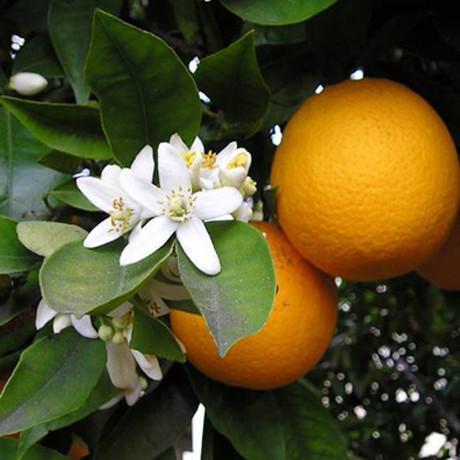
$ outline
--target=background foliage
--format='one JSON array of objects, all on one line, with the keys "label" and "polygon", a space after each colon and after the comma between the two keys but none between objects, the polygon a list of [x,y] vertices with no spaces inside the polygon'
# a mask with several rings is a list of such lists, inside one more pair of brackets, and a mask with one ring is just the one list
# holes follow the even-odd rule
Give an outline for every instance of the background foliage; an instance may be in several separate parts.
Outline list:
[{"label": "background foliage", "polygon": [[[351,0],[281,1],[119,0],[0,0],[0,83],[5,93],[0,111],[0,212],[16,220],[42,219],[76,223],[89,229],[94,209],[74,187],[70,175],[88,166],[95,174],[109,157],[127,165],[141,146],[148,142],[156,144],[177,130],[190,141],[198,132],[207,144],[217,150],[235,138],[253,154],[252,174],[262,190],[268,179],[271,160],[285,123],[303,100],[313,94],[319,84],[326,85],[345,79],[358,68],[368,76],[387,77],[404,83],[423,95],[441,114],[456,141],[460,141],[460,44],[459,15],[454,2],[426,0]],[[78,433],[96,452],[96,458],[113,458],[109,454],[114,448],[119,458],[144,459],[146,445],[155,455],[173,455],[167,449],[184,433],[199,399],[209,404],[204,453],[204,459],[273,458],[297,459],[317,445],[300,443],[322,436],[300,413],[298,426],[282,425],[279,406],[300,408],[315,396],[338,420],[347,442],[349,458],[378,459],[415,459],[426,435],[434,431],[446,434],[448,441],[438,458],[455,458],[460,426],[458,411],[460,396],[459,295],[437,290],[413,274],[384,283],[347,283],[339,280],[341,297],[338,333],[326,358],[301,384],[258,396],[264,409],[247,414],[256,435],[264,435],[266,451],[256,449],[244,430],[229,429],[216,410],[220,400],[228,401],[228,407],[245,397],[210,382],[200,383],[200,376],[174,365],[156,392],[153,387],[138,406],[87,415],[98,406],[96,389],[74,425],[68,420],[29,434],[24,440],[44,438],[44,444],[65,453],[72,433]],[[21,314],[19,333],[3,327],[0,366],[5,371],[17,362],[20,350],[34,339],[28,311],[39,299],[36,270],[20,276],[8,275],[35,267],[37,259],[20,244],[11,228],[12,222],[2,216],[0,250],[0,325]],[[9,75],[23,70],[44,73],[50,83],[45,93],[32,99],[47,105],[14,97],[5,87]],[[299,452],[276,452],[286,433],[304,433],[293,444]],[[8,267],[1,258],[5,250],[16,254],[19,267]],[[339,441],[336,450],[323,451],[321,458],[344,458]],[[264,193],[266,217],[272,217],[272,194]],[[15,441],[2,439],[1,452],[11,452]],[[101,8],[135,27],[128,26],[106,13],[98,12],[92,24],[94,8]],[[273,438],[266,436],[265,419],[272,420]],[[30,453],[40,459],[44,448],[37,448]],[[330,437],[338,439],[332,424]],[[49,345],[44,340],[33,347]]]}]

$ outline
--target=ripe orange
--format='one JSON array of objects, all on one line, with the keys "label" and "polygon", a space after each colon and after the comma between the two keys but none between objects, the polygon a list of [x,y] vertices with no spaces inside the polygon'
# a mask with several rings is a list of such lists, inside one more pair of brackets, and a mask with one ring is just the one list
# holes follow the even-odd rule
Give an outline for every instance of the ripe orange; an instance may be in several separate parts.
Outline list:
[{"label": "ripe orange", "polygon": [[[256,223],[255,226],[266,234],[273,255],[278,285],[274,308],[266,325],[256,334],[242,340],[232,347],[225,358],[219,358],[216,346],[201,316],[171,309],[172,328],[175,334],[185,345],[189,361],[202,372],[213,379],[230,385],[253,389],[271,389],[291,383],[312,369],[325,353],[335,328],[337,317],[337,295],[333,280],[315,268],[299,254],[275,225],[267,223]],[[256,307],[248,304],[248,309]]]},{"label": "ripe orange", "polygon": [[460,216],[456,222],[452,231],[444,244],[432,257],[417,269],[418,273],[437,287],[448,290],[460,290]]},{"label": "ripe orange", "polygon": [[303,256],[325,272],[353,280],[368,280],[388,278],[410,271],[432,255],[442,244],[453,224],[458,208],[460,185],[458,161],[454,144],[444,123],[427,102],[405,86],[388,80],[368,78],[360,81],[347,81],[326,88],[323,92],[308,99],[288,123],[273,163],[271,181],[278,188],[277,207],[279,221],[288,238]]}]

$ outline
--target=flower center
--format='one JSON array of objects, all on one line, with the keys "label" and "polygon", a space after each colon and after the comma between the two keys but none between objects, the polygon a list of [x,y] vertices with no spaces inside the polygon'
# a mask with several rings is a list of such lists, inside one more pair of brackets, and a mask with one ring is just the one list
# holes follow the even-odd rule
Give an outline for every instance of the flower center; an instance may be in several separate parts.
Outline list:
[{"label": "flower center", "polygon": [[227,169],[232,169],[240,167],[246,167],[248,160],[247,155],[243,153],[240,153],[234,157],[227,165]]},{"label": "flower center", "polygon": [[173,220],[179,222],[183,222],[191,217],[195,199],[191,194],[190,190],[184,193],[183,191],[179,190],[172,190],[168,197],[169,201],[169,207],[168,216]]},{"label": "flower center", "polygon": [[119,198],[113,200],[112,207],[110,213],[111,224],[113,228],[111,230],[122,233],[126,232],[130,226],[130,221],[132,216],[134,212],[133,209],[129,208],[124,201],[122,196]]},{"label": "flower center", "polygon": [[202,168],[205,168],[212,169],[216,166],[217,154],[212,152],[211,150],[207,153],[203,155]]},{"label": "flower center", "polygon": [[187,168],[190,168],[194,162],[197,156],[197,153],[193,151],[190,151],[186,152],[181,152],[180,154],[181,156],[184,160],[186,164]]}]

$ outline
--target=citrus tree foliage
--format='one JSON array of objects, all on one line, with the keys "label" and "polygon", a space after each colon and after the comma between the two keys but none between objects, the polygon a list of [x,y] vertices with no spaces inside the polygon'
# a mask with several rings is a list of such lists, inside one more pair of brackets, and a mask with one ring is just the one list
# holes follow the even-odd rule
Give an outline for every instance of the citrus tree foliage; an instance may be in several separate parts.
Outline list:
[{"label": "citrus tree foliage", "polygon": [[[5,438],[0,441],[0,458],[63,458],[75,433],[86,442],[94,459],[172,459],[200,401],[207,407],[202,459],[377,459],[416,458],[426,436],[435,431],[446,436],[438,458],[455,458],[460,425],[457,408],[460,400],[459,295],[440,291],[414,275],[379,283],[354,283],[338,280],[340,299],[339,329],[326,357],[307,377],[288,387],[270,392],[254,392],[229,388],[207,379],[188,366],[166,320],[152,316],[141,290],[173,253],[177,254],[183,283],[191,297],[186,301],[174,299],[169,306],[203,314],[223,357],[238,340],[260,330],[270,313],[276,286],[269,250],[262,236],[245,224],[224,222],[207,224],[224,270],[213,278],[198,271],[172,238],[145,260],[127,267],[117,264],[124,239],[94,251],[83,247],[82,241],[103,215],[77,188],[73,175],[88,172],[97,177],[107,163],[128,167],[143,146],[150,143],[156,156],[158,144],[177,132],[189,146],[197,134],[216,153],[234,139],[252,153],[251,175],[259,185],[255,200],[263,200],[266,219],[274,216],[274,192],[266,190],[273,154],[285,124],[301,103],[321,86],[364,74],[403,82],[425,97],[441,114],[456,141],[460,140],[460,93],[457,80],[460,61],[460,38],[455,13],[447,3],[374,0],[310,0],[306,1],[254,0],[0,0],[0,370],[4,379],[15,369],[0,399],[0,435],[22,432],[19,440]],[[89,313],[103,315],[124,301],[131,302],[136,313],[132,343],[139,352],[158,355],[164,379],[149,384],[142,399],[131,408],[123,403],[103,412],[97,409],[117,395],[105,369],[108,351],[101,342],[82,337],[70,329],[54,336],[51,324],[35,331],[35,310],[42,297],[58,314],[54,321],[74,321]],[[22,96],[8,89],[9,77],[20,72],[37,72],[48,79],[47,88],[34,96]],[[259,309],[244,310],[257,296]]]}]

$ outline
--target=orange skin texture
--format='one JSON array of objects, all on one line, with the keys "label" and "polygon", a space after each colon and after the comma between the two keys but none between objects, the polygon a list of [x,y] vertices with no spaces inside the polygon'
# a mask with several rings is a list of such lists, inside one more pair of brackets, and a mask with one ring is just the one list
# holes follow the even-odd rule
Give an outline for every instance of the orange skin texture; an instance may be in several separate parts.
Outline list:
[{"label": "orange skin texture", "polygon": [[460,194],[459,164],[454,143],[443,121],[425,100],[408,88],[398,83],[383,79],[369,78],[357,81],[347,81],[327,87],[323,92],[308,99],[289,122],[283,134],[283,140],[276,152],[272,168],[271,182],[277,189],[277,211],[280,224],[291,242],[301,254],[326,273],[352,280],[377,280],[401,275],[420,265],[440,248],[453,225],[457,213]]},{"label": "orange skin texture", "polygon": [[460,290],[460,216],[456,222],[448,238],[442,247],[427,261],[417,269],[418,274],[429,281],[432,284],[442,289],[449,290]]},{"label": "orange skin texture", "polygon": [[278,287],[274,307],[266,325],[257,334],[243,339],[233,346],[224,358],[219,358],[216,346],[202,316],[171,309],[171,320],[174,333],[185,345],[189,361],[204,374],[220,382],[233,386],[259,390],[272,389],[292,383],[312,369],[323,356],[329,345],[336,326],[337,316],[337,292],[333,280],[313,266],[301,256],[289,242],[277,226],[267,223],[253,223],[259,230],[265,233],[273,255]]}]

